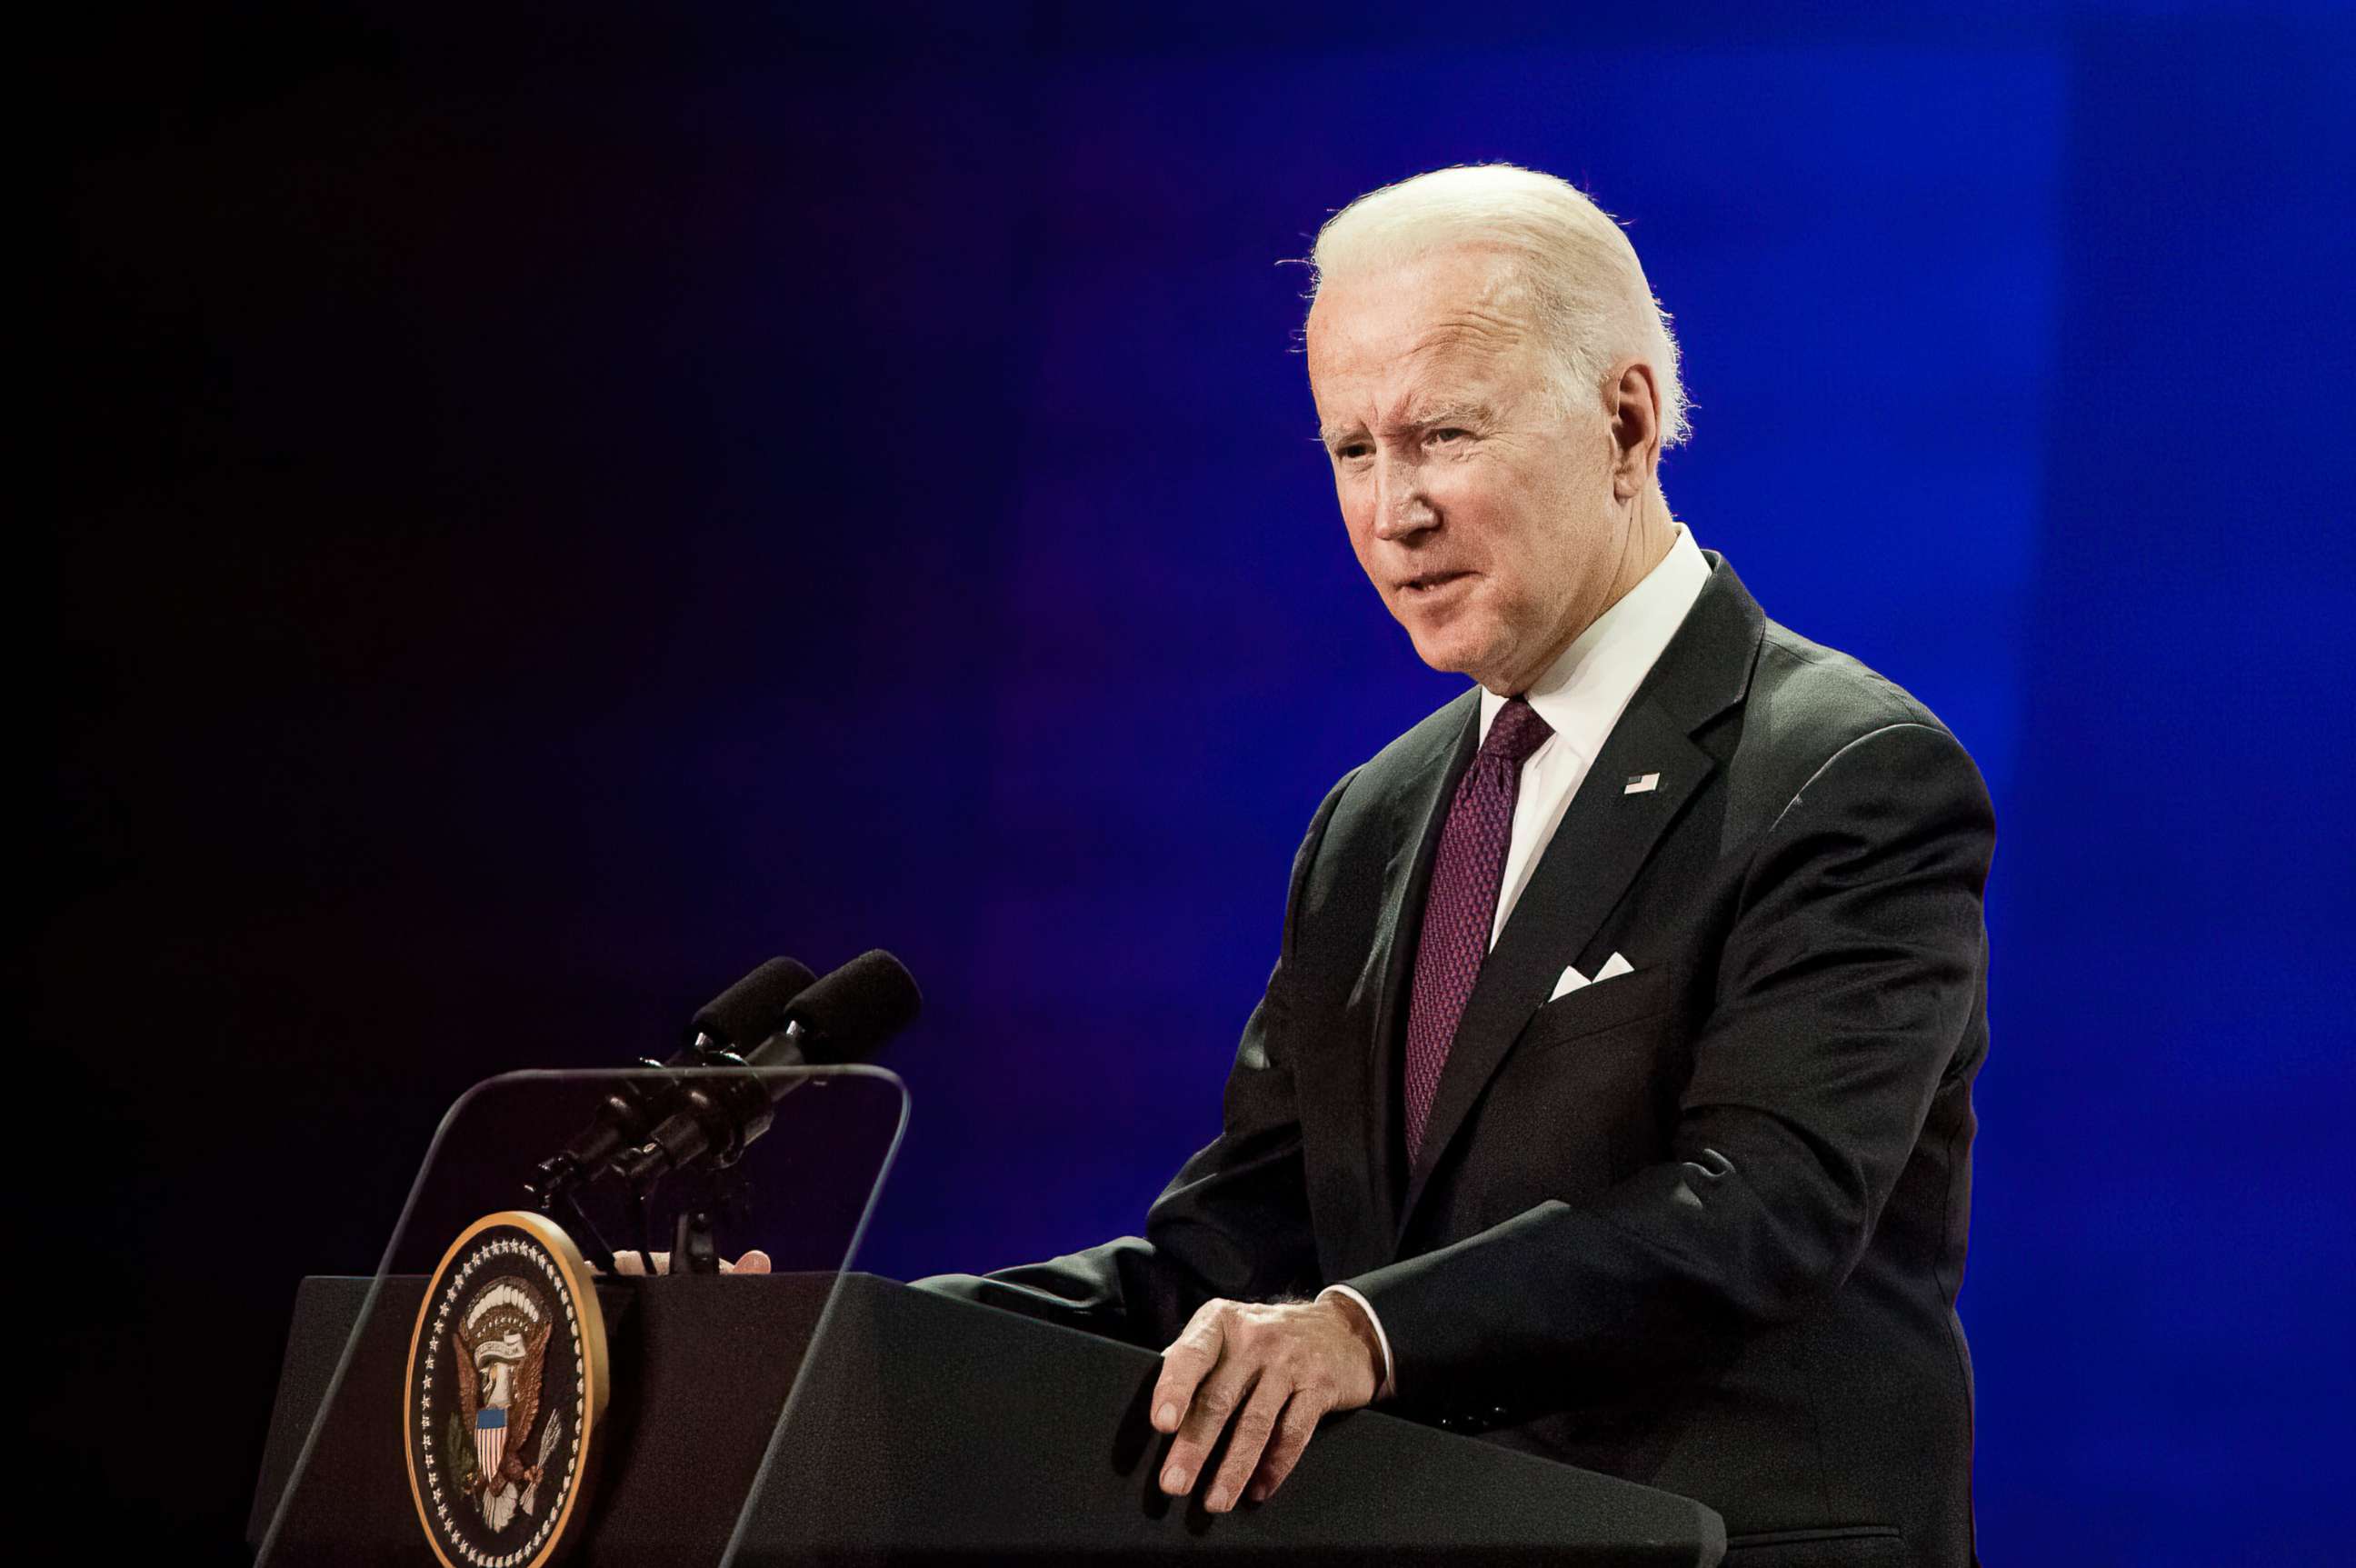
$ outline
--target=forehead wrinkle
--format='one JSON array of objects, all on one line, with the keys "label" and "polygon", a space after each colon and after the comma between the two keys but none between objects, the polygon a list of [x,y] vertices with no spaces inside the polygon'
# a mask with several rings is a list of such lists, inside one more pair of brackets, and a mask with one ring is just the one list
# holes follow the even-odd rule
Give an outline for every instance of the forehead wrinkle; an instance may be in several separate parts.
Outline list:
[{"label": "forehead wrinkle", "polygon": [[1485,356],[1508,350],[1527,339],[1526,325],[1515,317],[1500,313],[1469,309],[1450,316],[1424,328],[1412,349],[1417,355],[1434,355],[1451,349],[1466,349]]},{"label": "forehead wrinkle", "polygon": [[1491,414],[1494,403],[1490,396],[1501,362],[1518,342],[1517,337],[1482,332],[1467,335],[1451,323],[1431,331],[1409,356],[1414,371],[1383,412],[1390,428],[1408,429]]},{"label": "forehead wrinkle", "polygon": [[[1371,388],[1375,426],[1389,435],[1444,424],[1485,423],[1495,419],[1497,404],[1490,392],[1493,379],[1486,374],[1448,375],[1445,367],[1435,366],[1428,361],[1441,355],[1416,356],[1427,362],[1416,365],[1406,384],[1387,395]],[[1354,413],[1321,423],[1320,437],[1329,445],[1366,425],[1365,420]]]},{"label": "forehead wrinkle", "polygon": [[[1408,328],[1388,348],[1408,382],[1387,401],[1374,386],[1376,424],[1386,431],[1406,430],[1472,413],[1492,413],[1494,403],[1475,393],[1492,384],[1508,360],[1531,338],[1528,322],[1509,309],[1489,308],[1494,303],[1510,303],[1513,292],[1492,282],[1473,302],[1451,305],[1438,319]],[[1331,367],[1345,380],[1385,381],[1386,349],[1379,338],[1361,338],[1328,348],[1327,354],[1343,361]],[[1364,419],[1353,414],[1320,423],[1319,438],[1329,446],[1365,425]]]}]

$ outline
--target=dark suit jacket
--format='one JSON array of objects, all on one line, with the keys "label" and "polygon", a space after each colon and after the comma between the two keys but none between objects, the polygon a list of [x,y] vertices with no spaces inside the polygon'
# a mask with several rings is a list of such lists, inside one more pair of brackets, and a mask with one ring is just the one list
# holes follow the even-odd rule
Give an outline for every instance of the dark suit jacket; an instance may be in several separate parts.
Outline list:
[{"label": "dark suit jacket", "polygon": [[[1279,959],[1227,1079],[1220,1135],[1185,1165],[1149,1213],[1145,1236],[949,1288],[1159,1346],[1207,1298],[1270,1299],[1348,1282],[1373,1304],[1391,1341],[1401,1412],[1704,1500],[1724,1515],[1740,1562],[1969,1563],[1972,1373],[1954,1305],[1965,1255],[1973,1079],[1986,1053],[1984,889],[1995,833],[1988,795],[1966,752],[1920,703],[1858,663],[1767,620],[1729,565],[1711,553],[1712,575],[1586,777],[1478,977],[1440,1081],[1419,1158],[1402,1157],[1400,1059],[1418,923],[1448,801],[1477,744],[1477,692],[1451,703],[1339,781],[1317,811],[1294,864]],[[1564,965],[1591,974],[1616,950],[1635,971],[1548,1001]]]}]

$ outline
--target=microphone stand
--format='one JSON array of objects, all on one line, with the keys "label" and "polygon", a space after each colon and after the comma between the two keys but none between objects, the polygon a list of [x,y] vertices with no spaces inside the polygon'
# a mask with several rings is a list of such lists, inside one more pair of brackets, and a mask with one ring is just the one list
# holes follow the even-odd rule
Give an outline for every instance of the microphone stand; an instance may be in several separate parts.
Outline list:
[{"label": "microphone stand", "polygon": [[[730,1073],[710,1087],[686,1077],[682,1069],[721,1067],[749,1069],[752,1064],[728,1043],[783,1019],[788,1004],[817,987],[819,996],[831,993],[798,961],[776,957],[763,963],[694,1016],[689,1045],[668,1063],[641,1058],[648,1074],[628,1076],[601,1099],[595,1118],[567,1146],[540,1163],[522,1185],[536,1207],[585,1243],[584,1252],[609,1274],[619,1273],[616,1256],[583,1204],[584,1190],[608,1178],[629,1194],[623,1226],[634,1228],[649,1269],[653,1267],[655,1185],[666,1168],[701,1156],[712,1188],[707,1202],[684,1204],[671,1230],[674,1273],[718,1273],[715,1214],[739,1209],[748,1188],[740,1175],[722,1175],[769,1124],[771,1099],[758,1083]],[[913,999],[914,984],[889,955],[873,951],[835,972],[829,980],[836,993],[896,978]],[[691,1115],[700,1140],[692,1154],[658,1143],[665,1128]],[[776,1034],[790,1042],[798,1037],[796,1025],[785,1022]]]},{"label": "microphone stand", "polygon": [[[717,1162],[702,1161],[672,1174],[686,1180],[687,1193],[671,1223],[669,1273],[718,1274],[723,1253],[716,1235],[721,1220],[741,1221],[748,1212],[752,1188],[734,1155]],[[654,1232],[654,1197],[662,1177],[659,1175],[647,1177],[637,1189],[640,1234],[650,1239]]]},{"label": "microphone stand", "polygon": [[580,1202],[577,1189],[567,1189],[559,1199],[541,1199],[541,1208],[543,1213],[552,1213],[564,1229],[584,1245],[584,1250],[591,1262],[609,1277],[620,1273],[614,1251]]},{"label": "microphone stand", "polygon": [[[612,1161],[586,1167],[566,1155],[542,1162],[523,1186],[539,1211],[554,1219],[583,1245],[584,1255],[608,1276],[620,1274],[614,1249],[582,1202],[582,1193],[604,1178],[623,1175]],[[714,1232],[713,1208],[734,1209],[746,1188],[740,1178],[709,1203],[684,1205],[671,1231],[671,1272],[717,1273],[719,1255]],[[649,1272],[653,1270],[657,1230],[653,1201],[661,1176],[657,1172],[631,1181],[630,1217],[637,1244]],[[690,1048],[691,1060],[665,1064],[643,1058],[640,1064],[655,1074],[675,1073],[682,1067],[746,1066],[742,1057],[700,1034]],[[643,1080],[633,1079],[624,1088],[622,1102],[646,1102]]]}]

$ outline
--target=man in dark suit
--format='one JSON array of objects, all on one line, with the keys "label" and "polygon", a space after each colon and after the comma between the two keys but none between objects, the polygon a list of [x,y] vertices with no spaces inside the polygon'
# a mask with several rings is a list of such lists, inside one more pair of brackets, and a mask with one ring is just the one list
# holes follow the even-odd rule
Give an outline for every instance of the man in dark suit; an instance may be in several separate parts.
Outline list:
[{"label": "man in dark suit", "polygon": [[1970,1365],[1954,1305],[1965,1251],[1972,1081],[1986,1051],[1984,890],[1995,831],[1987,790],[1965,750],[1925,708],[1874,672],[1767,619],[1723,558],[1699,550],[1661,499],[1657,456],[1684,429],[1674,347],[1625,236],[1574,189],[1547,176],[1497,167],[1440,171],[1363,198],[1320,234],[1310,373],[1345,521],[1360,562],[1427,661],[1478,683],[1339,781],[1315,813],[1293,866],[1278,961],[1227,1079],[1222,1128],[1152,1206],[1142,1238],[937,1288],[1167,1348],[1152,1417],[1174,1440],[1162,1485],[1222,1510],[1280,1485],[1324,1414],[1384,1399],[1404,1414],[1699,1498],[1726,1517],[1732,1562],[1960,1564],[1972,1561]]}]

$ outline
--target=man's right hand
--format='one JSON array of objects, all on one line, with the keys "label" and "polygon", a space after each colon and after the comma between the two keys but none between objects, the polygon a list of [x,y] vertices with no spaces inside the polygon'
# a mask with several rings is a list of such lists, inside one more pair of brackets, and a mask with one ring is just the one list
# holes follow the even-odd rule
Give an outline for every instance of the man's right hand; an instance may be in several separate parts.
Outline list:
[{"label": "man's right hand", "polygon": [[1205,1489],[1204,1507],[1214,1514],[1229,1510],[1241,1501],[1261,1502],[1275,1492],[1298,1462],[1323,1416],[1364,1406],[1375,1398],[1381,1375],[1380,1348],[1369,1319],[1344,1297],[1322,1301],[1251,1305],[1226,1300],[1208,1301],[1164,1353],[1163,1368],[1152,1395],[1151,1423],[1157,1431],[1174,1435],[1160,1482],[1164,1492],[1180,1497],[1193,1490],[1223,1432],[1234,1422],[1225,1459]]}]

